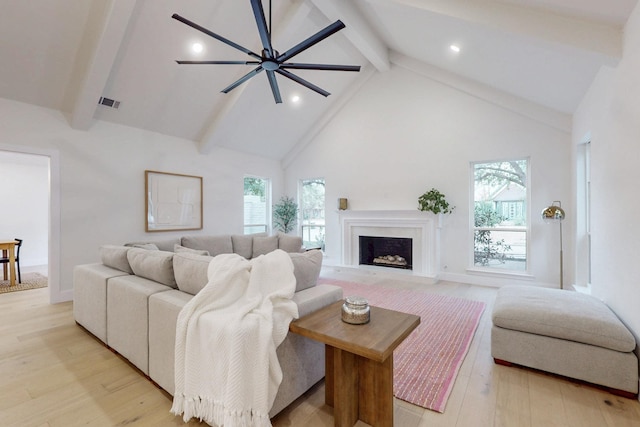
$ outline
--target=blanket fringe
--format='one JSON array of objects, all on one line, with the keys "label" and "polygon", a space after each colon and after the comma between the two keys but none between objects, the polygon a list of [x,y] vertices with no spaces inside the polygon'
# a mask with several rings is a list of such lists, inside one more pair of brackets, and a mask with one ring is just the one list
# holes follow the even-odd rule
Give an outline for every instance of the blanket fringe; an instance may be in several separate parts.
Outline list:
[{"label": "blanket fringe", "polygon": [[270,420],[269,415],[250,409],[241,410],[226,408],[224,402],[207,397],[195,396],[197,397],[174,396],[172,408],[170,412],[176,416],[183,415],[183,421],[186,422],[195,417],[211,425],[219,427],[272,427]]}]

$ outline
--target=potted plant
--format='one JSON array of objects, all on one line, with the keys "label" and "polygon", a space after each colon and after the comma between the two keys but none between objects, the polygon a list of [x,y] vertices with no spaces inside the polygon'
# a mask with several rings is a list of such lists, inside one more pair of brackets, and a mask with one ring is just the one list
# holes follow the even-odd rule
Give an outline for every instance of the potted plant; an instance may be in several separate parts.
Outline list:
[{"label": "potted plant", "polygon": [[297,222],[298,206],[294,199],[284,195],[273,207],[273,223],[275,228],[286,234],[293,230]]},{"label": "potted plant", "polygon": [[435,214],[439,214],[442,213],[447,214],[452,212],[455,208],[450,206],[446,200],[444,194],[434,188],[420,196],[418,200],[419,205],[418,209],[421,211],[429,211]]}]

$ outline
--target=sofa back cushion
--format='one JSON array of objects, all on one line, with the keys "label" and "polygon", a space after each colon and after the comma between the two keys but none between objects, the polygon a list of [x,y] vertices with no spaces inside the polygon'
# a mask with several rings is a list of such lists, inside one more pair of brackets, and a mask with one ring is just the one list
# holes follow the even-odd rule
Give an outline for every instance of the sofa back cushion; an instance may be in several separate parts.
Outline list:
[{"label": "sofa back cushion", "polygon": [[210,262],[213,257],[186,252],[179,252],[174,255],[173,260],[173,266],[175,275],[175,279],[179,290],[194,295],[198,293],[208,282],[208,267]]},{"label": "sofa back cushion", "polygon": [[263,255],[278,249],[278,236],[258,236],[253,238],[253,243],[252,258],[255,258],[261,255]]},{"label": "sofa back cushion", "polygon": [[173,288],[177,288],[173,267],[173,252],[163,251],[147,250],[139,248],[131,248],[127,253],[127,258],[134,274],[160,283]]},{"label": "sofa back cushion", "polygon": [[132,270],[127,257],[127,254],[130,248],[125,246],[111,245],[104,245],[99,248],[99,252],[102,263],[107,266],[125,272],[129,274],[133,274],[133,270]]},{"label": "sofa back cushion", "polygon": [[231,236],[229,235],[208,236],[204,235],[194,235],[190,236],[184,236],[181,241],[181,245],[188,248],[199,250],[207,250],[212,257],[220,254],[233,253],[233,248]]},{"label": "sofa back cushion", "polygon": [[300,253],[289,253],[294,266],[294,275],[296,279],[296,292],[309,288],[316,285],[322,265],[323,255],[321,250],[312,250]]},{"label": "sofa back cushion", "polygon": [[297,253],[302,251],[302,246],[303,242],[302,237],[298,236],[289,235],[282,233],[278,233],[278,248],[283,250],[289,253]]},{"label": "sofa back cushion", "polygon": [[233,235],[231,236],[233,248],[233,252],[244,257],[251,260],[253,252],[253,235]]}]

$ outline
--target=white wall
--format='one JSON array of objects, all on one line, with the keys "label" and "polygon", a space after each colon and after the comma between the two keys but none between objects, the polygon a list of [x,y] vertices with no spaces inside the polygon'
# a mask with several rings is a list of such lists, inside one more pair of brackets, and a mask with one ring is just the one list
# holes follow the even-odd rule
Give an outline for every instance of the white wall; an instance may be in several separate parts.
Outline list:
[{"label": "white wall", "polygon": [[[78,264],[98,261],[98,247],[106,243],[120,244],[130,240],[159,239],[187,234],[243,233],[243,178],[246,173],[271,178],[275,196],[282,192],[282,170],[278,162],[225,149],[216,149],[207,155],[199,154],[194,142],[141,130],[99,121],[87,132],[72,130],[60,112],[0,98],[0,151],[4,144],[14,147],[31,147],[58,151],[60,160],[60,231],[60,290],[72,290],[72,268]],[[148,233],[144,232],[144,173],[145,169],[202,176],[204,188],[204,229],[200,231]]]},{"label": "white wall", "polygon": [[640,222],[638,216],[640,201],[637,188],[640,181],[640,68],[640,4],[634,10],[625,28],[625,42],[623,58],[616,69],[605,69],[599,74],[574,116],[574,126],[573,139],[575,144],[579,144],[584,135],[591,133],[592,255],[592,293],[606,302],[627,325],[640,337],[640,290],[638,274],[635,266],[640,258]]},{"label": "white wall", "polygon": [[[327,254],[329,262],[340,259],[340,242],[337,212],[337,198],[349,198],[349,210],[374,210],[417,209],[417,199],[424,192],[434,187],[442,191],[456,208],[453,214],[444,217],[441,243],[444,278],[475,283],[501,284],[500,279],[469,275],[471,239],[469,230],[470,162],[529,157],[531,162],[532,205],[530,209],[532,228],[529,259],[534,282],[547,286],[559,286],[559,228],[542,223],[540,211],[554,200],[562,200],[567,210],[571,211],[571,184],[570,179],[571,139],[569,133],[482,99],[394,64],[390,72],[375,75],[313,140],[285,170],[286,190],[294,195],[298,179],[325,176],[327,207]],[[498,100],[503,95],[482,86],[482,94],[492,93]],[[569,283],[571,269],[567,269],[565,279]],[[564,254],[572,252],[568,244]]]},{"label": "white wall", "polygon": [[0,151],[0,182],[2,186],[0,217],[0,239],[20,238],[24,241],[20,253],[20,267],[46,265],[48,261],[48,220],[49,198],[49,175],[48,157],[28,155]]}]

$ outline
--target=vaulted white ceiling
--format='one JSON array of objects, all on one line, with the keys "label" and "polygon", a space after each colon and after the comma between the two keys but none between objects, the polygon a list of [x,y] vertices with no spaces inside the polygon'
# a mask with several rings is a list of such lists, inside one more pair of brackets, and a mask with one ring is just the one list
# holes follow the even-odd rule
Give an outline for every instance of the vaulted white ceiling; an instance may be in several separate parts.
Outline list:
[{"label": "vaulted white ceiling", "polygon": [[[638,0],[385,0],[273,0],[273,44],[281,53],[339,18],[348,27],[295,57],[296,62],[362,65],[362,72],[294,70],[296,74],[332,93],[327,99],[285,78],[278,78],[284,102],[276,106],[266,77],[263,72],[226,95],[219,92],[252,68],[242,65],[178,65],[174,60],[250,60],[246,55],[171,18],[174,12],[258,53],[262,50],[249,0],[0,0],[0,96],[64,111],[72,127],[87,130],[99,119],[196,141],[204,154],[216,145],[280,159],[311,134],[374,73],[389,71],[394,58],[406,57],[562,113],[572,114],[601,65],[616,65],[622,50],[622,28]],[[96,104],[101,95],[122,102],[117,110]],[[195,40],[204,44],[204,52],[197,56],[189,50]],[[462,50],[456,55],[448,47],[455,42]],[[294,94],[301,97],[299,104],[289,101]]]}]

